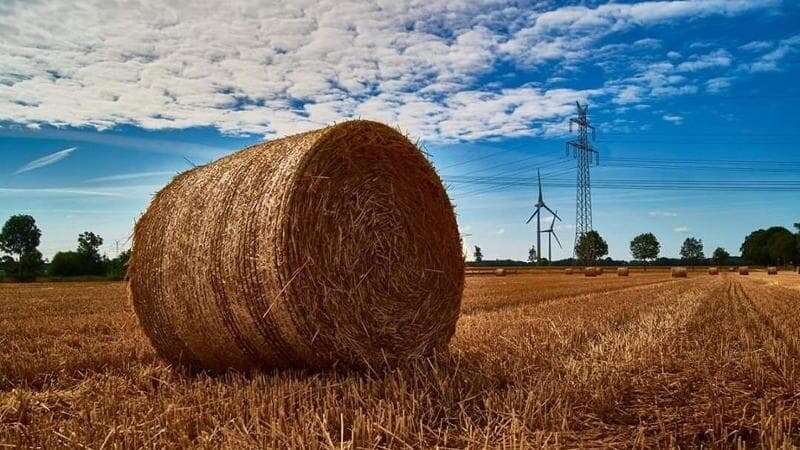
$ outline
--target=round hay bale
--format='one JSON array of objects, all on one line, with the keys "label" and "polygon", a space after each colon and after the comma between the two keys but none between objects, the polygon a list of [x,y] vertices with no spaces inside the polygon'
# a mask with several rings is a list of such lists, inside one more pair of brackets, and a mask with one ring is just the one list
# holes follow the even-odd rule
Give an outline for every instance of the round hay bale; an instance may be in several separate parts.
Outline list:
[{"label": "round hay bale", "polygon": [[719,275],[719,268],[717,267],[709,267],[708,270],[708,274],[711,275]]},{"label": "round hay bale", "polygon": [[596,267],[585,267],[584,270],[584,275],[587,277],[594,277],[598,275],[598,272]]},{"label": "round hay bale", "polygon": [[441,181],[421,151],[397,131],[380,123],[358,120],[259,144],[178,176],[156,196],[135,227],[132,260],[128,274],[130,295],[139,321],[159,355],[169,361],[198,368],[216,370],[285,367],[373,367],[421,356],[446,347],[456,328],[464,282],[464,260],[454,212]]},{"label": "round hay bale", "polygon": [[739,276],[740,275],[749,275],[749,267],[747,266],[740,266],[738,269]]},{"label": "round hay bale", "polygon": [[507,272],[506,269],[502,268],[496,268],[494,272],[495,276],[501,277],[506,276]]},{"label": "round hay bale", "polygon": [[777,267],[771,266],[769,267],[767,267],[767,271],[768,275],[776,275],[778,274],[778,270]]},{"label": "round hay bale", "polygon": [[627,267],[619,267],[618,269],[617,267],[617,272],[618,276],[622,276],[626,277],[629,276],[629,268]]},{"label": "round hay bale", "polygon": [[574,272],[575,271],[571,268],[567,268],[563,270],[566,275],[572,275]]},{"label": "round hay bale", "polygon": [[684,267],[672,267],[671,270],[671,276],[674,278],[684,278],[688,277],[688,272],[686,268]]},{"label": "round hay bale", "polygon": [[737,268],[736,270],[736,267],[729,267],[729,272],[736,272]]}]

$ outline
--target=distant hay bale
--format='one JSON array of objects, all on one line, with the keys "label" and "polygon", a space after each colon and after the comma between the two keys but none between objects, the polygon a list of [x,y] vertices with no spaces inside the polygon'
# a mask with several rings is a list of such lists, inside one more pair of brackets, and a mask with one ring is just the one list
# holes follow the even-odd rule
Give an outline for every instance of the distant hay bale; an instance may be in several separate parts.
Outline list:
[{"label": "distant hay bale", "polygon": [[564,268],[564,273],[567,275],[572,275],[574,272],[572,268],[566,268],[565,270]]},{"label": "distant hay bale", "polygon": [[736,270],[736,267],[731,266],[730,268],[729,266],[729,272],[736,272],[737,268]]},{"label": "distant hay bale", "polygon": [[719,275],[719,268],[717,267],[709,267],[708,270],[708,274],[711,275]]},{"label": "distant hay bale", "polygon": [[617,275],[626,277],[629,276],[629,268],[625,267],[620,267],[618,268],[617,269]]},{"label": "distant hay bale", "polygon": [[777,267],[771,266],[769,267],[767,267],[767,271],[768,275],[776,275],[778,274],[778,270]]},{"label": "distant hay bale", "polygon": [[494,272],[495,276],[502,277],[502,276],[506,276],[507,272],[506,269],[502,268],[496,268]]},{"label": "distant hay bale", "polygon": [[749,275],[749,267],[747,266],[740,266],[738,269],[739,276],[740,275]]},{"label": "distant hay bale", "polygon": [[376,122],[358,120],[259,144],[178,176],[156,196],[135,227],[132,261],[129,272],[129,290],[138,319],[157,352],[166,360],[194,367],[214,370],[286,367],[372,367],[425,355],[446,347],[456,328],[464,282],[464,258],[454,212],[441,181],[421,151],[396,130]]},{"label": "distant hay bale", "polygon": [[587,277],[594,277],[598,275],[598,271],[596,267],[585,267],[584,270],[584,275]]},{"label": "distant hay bale", "polygon": [[672,267],[671,270],[671,276],[674,278],[684,278],[688,277],[688,272],[686,268],[684,267]]},{"label": "distant hay bale", "polygon": [[594,272],[595,270],[596,275],[602,275],[604,273],[604,269],[601,267],[594,267]]}]

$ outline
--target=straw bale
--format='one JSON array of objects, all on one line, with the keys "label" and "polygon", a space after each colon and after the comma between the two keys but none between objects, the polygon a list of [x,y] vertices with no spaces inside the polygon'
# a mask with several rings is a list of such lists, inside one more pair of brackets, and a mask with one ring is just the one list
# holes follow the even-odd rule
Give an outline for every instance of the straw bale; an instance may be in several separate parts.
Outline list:
[{"label": "straw bale", "polygon": [[688,272],[686,268],[684,267],[672,267],[671,270],[671,276],[675,278],[684,278],[688,277]]},{"label": "straw bale", "polygon": [[719,275],[719,268],[717,267],[709,267],[708,270],[708,274],[711,275]]},{"label": "straw bale", "polygon": [[453,208],[437,174],[419,149],[396,130],[378,123],[358,120],[259,144],[181,174],[158,193],[135,227],[132,259],[128,275],[130,296],[141,325],[158,353],[166,360],[193,367],[215,370],[287,367],[372,367],[426,355],[446,347],[456,328],[464,282],[464,260]]},{"label": "straw bale", "polygon": [[738,273],[741,275],[749,275],[749,267],[747,266],[740,266],[738,269]]},{"label": "straw bale", "polygon": [[494,272],[495,276],[502,277],[502,276],[506,276],[507,272],[504,268],[496,268]]},{"label": "straw bale", "polygon": [[568,275],[572,275],[574,272],[575,271],[571,268],[566,268],[565,270],[564,268],[564,273]]},{"label": "straw bale", "polygon": [[598,275],[598,271],[596,267],[585,267],[584,270],[584,275],[587,277],[595,277]]},{"label": "straw bale", "polygon": [[619,267],[618,269],[617,267],[617,272],[618,276],[622,276],[626,277],[629,276],[629,268],[627,267]]},{"label": "straw bale", "polygon": [[768,275],[776,275],[778,274],[778,270],[777,267],[771,266],[769,267],[767,267],[767,271]]}]

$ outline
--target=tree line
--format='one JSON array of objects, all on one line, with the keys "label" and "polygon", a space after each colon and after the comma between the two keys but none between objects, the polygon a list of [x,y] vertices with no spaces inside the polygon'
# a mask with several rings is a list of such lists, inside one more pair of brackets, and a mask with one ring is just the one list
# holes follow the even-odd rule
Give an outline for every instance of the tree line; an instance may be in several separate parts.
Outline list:
[{"label": "tree line", "polygon": [[32,281],[41,276],[59,277],[105,277],[113,279],[123,279],[130,256],[130,250],[122,252],[116,257],[112,259],[100,254],[100,248],[104,242],[101,236],[89,231],[78,234],[77,245],[75,251],[64,251],[56,253],[51,261],[46,261],[38,249],[42,234],[33,217],[29,215],[14,215],[6,221],[0,233],[0,250],[5,254],[0,257],[0,278],[9,278],[19,281]]},{"label": "tree line", "polygon": [[[793,233],[785,227],[777,226],[765,230],[761,229],[754,231],[747,236],[740,248],[741,258],[745,263],[760,265],[783,265],[800,264],[800,221],[792,226],[797,230]],[[681,264],[694,265],[711,263],[717,265],[727,265],[732,259],[730,253],[722,247],[717,247],[708,259],[705,254],[703,240],[695,237],[687,237],[683,242],[679,251]],[[608,245],[599,233],[593,230],[582,235],[575,246],[575,255],[577,260],[586,265],[592,265],[608,254]],[[630,243],[630,250],[634,262],[641,262],[647,265],[660,260],[661,244],[653,233],[643,233],[634,237]],[[538,259],[536,247],[532,245],[528,252],[528,264],[551,264],[543,259]],[[477,264],[483,264],[483,254],[480,246],[475,246],[474,257]],[[571,258],[564,262],[574,262]]]}]

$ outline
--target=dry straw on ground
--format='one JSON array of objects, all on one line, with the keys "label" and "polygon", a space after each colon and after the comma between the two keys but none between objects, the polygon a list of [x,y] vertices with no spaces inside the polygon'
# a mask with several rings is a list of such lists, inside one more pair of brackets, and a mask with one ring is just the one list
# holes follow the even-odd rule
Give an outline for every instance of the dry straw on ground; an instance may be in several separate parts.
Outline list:
[{"label": "dry straw on ground", "polygon": [[767,267],[767,271],[768,275],[776,275],[778,274],[778,270],[777,267],[771,266],[769,267]]},{"label": "dry straw on ground", "polygon": [[625,267],[619,267],[618,269],[617,267],[617,272],[618,276],[629,276],[629,268]]},{"label": "dry straw on ground", "polygon": [[374,366],[420,356],[445,348],[454,332],[464,283],[464,264],[454,211],[438,176],[421,151],[396,130],[373,121],[353,121],[253,146],[217,161],[180,175],[157,195],[136,226],[129,285],[134,307],[144,329],[159,354],[170,361],[213,370],[282,367]]},{"label": "dry straw on ground", "polygon": [[719,268],[717,267],[709,267],[708,270],[708,274],[711,275],[719,275]]},{"label": "dry straw on ground", "polygon": [[742,266],[738,268],[738,273],[741,275],[749,275],[749,267],[747,266]]},{"label": "dry straw on ground", "polygon": [[688,272],[686,268],[684,267],[672,267],[671,270],[671,276],[674,278],[684,278],[688,277]]}]

